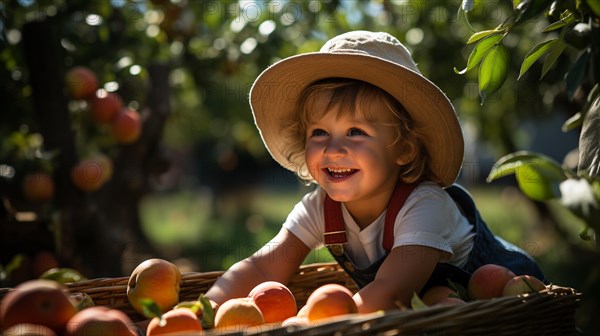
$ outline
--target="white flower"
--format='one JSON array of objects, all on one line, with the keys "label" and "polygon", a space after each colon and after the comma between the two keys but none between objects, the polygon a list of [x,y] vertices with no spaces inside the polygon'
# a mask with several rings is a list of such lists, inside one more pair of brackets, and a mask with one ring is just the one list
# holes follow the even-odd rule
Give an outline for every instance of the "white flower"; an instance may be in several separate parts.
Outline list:
[{"label": "white flower", "polygon": [[598,202],[595,198],[591,184],[586,179],[582,178],[583,179],[568,179],[560,183],[561,199],[561,203],[565,206],[571,209],[580,208],[582,214],[586,215],[590,213],[590,207],[598,208],[599,206]]},{"label": "white flower", "polygon": [[462,10],[466,12],[467,12],[471,11],[474,7],[474,0],[463,0],[461,7]]}]

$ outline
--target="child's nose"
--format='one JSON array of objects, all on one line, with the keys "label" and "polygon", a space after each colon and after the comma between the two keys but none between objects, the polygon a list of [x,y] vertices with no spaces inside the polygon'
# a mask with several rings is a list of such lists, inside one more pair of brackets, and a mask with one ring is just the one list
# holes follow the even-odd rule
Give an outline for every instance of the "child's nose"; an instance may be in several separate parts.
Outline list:
[{"label": "child's nose", "polygon": [[328,141],[324,149],[324,153],[327,155],[332,156],[342,156],[346,154],[347,153],[347,149],[345,145],[343,140],[339,139],[330,139],[332,140]]}]

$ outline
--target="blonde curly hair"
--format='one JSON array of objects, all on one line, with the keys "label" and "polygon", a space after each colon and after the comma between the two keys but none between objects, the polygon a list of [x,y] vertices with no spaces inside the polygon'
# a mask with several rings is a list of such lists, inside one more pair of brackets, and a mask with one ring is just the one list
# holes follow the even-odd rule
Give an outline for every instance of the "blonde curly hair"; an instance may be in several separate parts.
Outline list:
[{"label": "blonde curly hair", "polygon": [[[407,163],[401,167],[400,178],[403,183],[410,183],[425,179],[439,183],[429,170],[430,159],[423,142],[423,137],[418,126],[397,100],[389,94],[378,87],[363,81],[343,78],[331,78],[318,81],[305,88],[299,97],[297,106],[296,119],[288,122],[287,126],[282,129],[282,135],[287,139],[289,146],[285,154],[290,162],[303,162],[298,166],[291,169],[296,172],[298,177],[310,184],[314,181],[310,174],[304,158],[307,129],[311,121],[321,119],[332,107],[338,107],[338,115],[354,114],[358,112],[355,106],[366,106],[381,101],[395,117],[395,122],[388,125],[395,128],[395,140],[389,145],[398,151],[406,150],[412,154]],[[326,108],[314,109],[316,102],[322,103],[324,98],[327,103]],[[371,110],[362,107],[362,112]],[[369,115],[363,115],[368,121]]]}]

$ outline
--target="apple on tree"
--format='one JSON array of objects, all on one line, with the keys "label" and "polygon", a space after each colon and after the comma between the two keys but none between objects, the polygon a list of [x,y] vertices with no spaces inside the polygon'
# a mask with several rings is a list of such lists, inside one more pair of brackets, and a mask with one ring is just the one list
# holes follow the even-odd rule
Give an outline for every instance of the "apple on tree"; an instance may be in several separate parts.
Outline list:
[{"label": "apple on tree", "polygon": [[92,97],[98,88],[98,83],[97,78],[93,72],[88,68],[84,66],[76,66],[67,71],[65,78],[66,85],[70,95],[76,99],[88,99]]},{"label": "apple on tree", "polygon": [[43,202],[48,201],[52,199],[54,195],[54,182],[52,178],[48,173],[42,172],[32,172],[34,173],[29,173],[24,176],[22,184],[22,190],[24,195],[27,200],[34,202]]},{"label": "apple on tree", "polygon": [[101,89],[97,91],[93,97],[89,100],[90,108],[90,112],[92,117],[96,122],[101,123],[109,123],[113,122],[115,118],[120,111],[123,107],[123,103],[121,98],[118,94]]},{"label": "apple on tree", "polygon": [[112,123],[112,129],[114,137],[118,143],[123,144],[130,144],[136,141],[139,137],[141,133],[141,119],[139,113],[133,109],[126,107],[119,112],[115,118]]},{"label": "apple on tree", "polygon": [[97,156],[82,160],[73,167],[71,171],[71,179],[75,186],[84,191],[89,192],[97,190],[109,179],[112,172],[112,163],[105,157]]}]

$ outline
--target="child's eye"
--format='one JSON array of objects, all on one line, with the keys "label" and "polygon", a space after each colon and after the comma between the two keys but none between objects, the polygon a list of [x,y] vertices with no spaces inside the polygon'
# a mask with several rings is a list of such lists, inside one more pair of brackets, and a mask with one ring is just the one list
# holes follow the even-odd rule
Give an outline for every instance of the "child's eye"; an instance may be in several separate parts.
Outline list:
[{"label": "child's eye", "polygon": [[312,129],[311,136],[323,136],[327,135],[327,132],[322,129],[314,129],[313,131]]},{"label": "child's eye", "polygon": [[361,135],[365,135],[367,134],[363,131],[357,128],[353,128],[348,131],[348,136],[356,136]]}]

